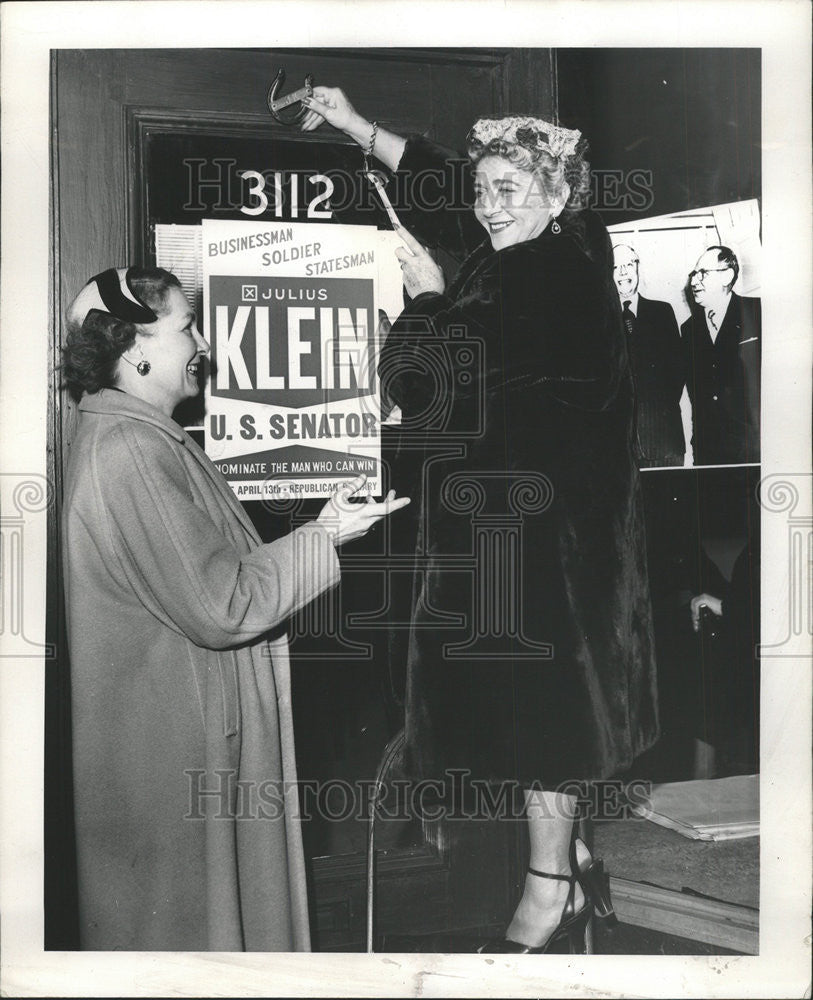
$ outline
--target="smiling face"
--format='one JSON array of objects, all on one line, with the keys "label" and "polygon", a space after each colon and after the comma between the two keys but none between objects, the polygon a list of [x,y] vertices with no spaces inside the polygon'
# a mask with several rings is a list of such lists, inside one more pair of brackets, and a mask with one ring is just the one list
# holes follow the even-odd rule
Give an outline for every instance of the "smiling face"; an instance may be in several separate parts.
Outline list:
[{"label": "smiling face", "polygon": [[717,302],[726,297],[734,277],[734,269],[719,262],[719,252],[715,249],[711,249],[704,252],[698,260],[694,270],[690,274],[690,287],[695,300],[702,308],[708,308],[712,303]]},{"label": "smiling face", "polygon": [[614,264],[613,275],[617,290],[622,301],[633,297],[638,288],[639,281],[638,260],[637,256],[631,247],[624,245],[619,245],[613,248],[614,258]]},{"label": "smiling face", "polygon": [[542,233],[555,213],[550,201],[544,194],[540,180],[535,174],[520,168],[502,156],[486,156],[477,163],[474,176],[476,202],[474,206],[475,216],[488,233],[494,250],[498,250],[533,239]]},{"label": "smiling face", "polygon": [[163,311],[156,322],[144,327],[145,333],[139,332],[136,336],[136,346],[150,366],[149,373],[138,381],[139,394],[168,415],[185,399],[195,397],[200,391],[198,375],[201,358],[209,352],[209,346],[197,329],[195,316],[181,288],[170,287]]}]

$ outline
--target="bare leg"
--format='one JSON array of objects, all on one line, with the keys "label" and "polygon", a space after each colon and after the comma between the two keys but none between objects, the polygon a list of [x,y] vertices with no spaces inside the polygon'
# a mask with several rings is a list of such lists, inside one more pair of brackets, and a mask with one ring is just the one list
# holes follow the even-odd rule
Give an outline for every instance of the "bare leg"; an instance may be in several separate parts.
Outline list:
[{"label": "bare leg", "polygon": [[[571,875],[569,851],[576,801],[573,797],[553,792],[525,791],[525,802],[530,842],[530,867],[551,874]],[[524,892],[506,933],[508,939],[534,947],[543,945],[559,923],[569,890],[568,882],[540,878],[529,873],[526,877]],[[577,911],[584,905],[584,893],[578,884],[575,891],[575,907]],[[587,849],[579,844],[578,860],[579,864],[588,857]]]}]

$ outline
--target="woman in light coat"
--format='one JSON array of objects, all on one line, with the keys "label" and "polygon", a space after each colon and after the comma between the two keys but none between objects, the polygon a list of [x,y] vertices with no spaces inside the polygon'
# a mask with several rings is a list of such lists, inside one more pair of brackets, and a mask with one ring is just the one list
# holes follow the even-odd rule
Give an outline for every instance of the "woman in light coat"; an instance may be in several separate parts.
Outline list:
[{"label": "woman in light coat", "polygon": [[364,479],[346,485],[313,522],[265,545],[218,470],[171,416],[178,403],[199,393],[198,368],[208,349],[177,279],[162,269],[131,268],[106,271],[90,280],[70,308],[63,369],[68,387],[79,401],[79,429],[70,451],[64,506],[63,552],[71,668],[75,802],[81,948],[97,950],[309,950],[303,849],[298,819],[286,618],[340,580],[336,546],[359,536],[407,499],[349,503]]}]

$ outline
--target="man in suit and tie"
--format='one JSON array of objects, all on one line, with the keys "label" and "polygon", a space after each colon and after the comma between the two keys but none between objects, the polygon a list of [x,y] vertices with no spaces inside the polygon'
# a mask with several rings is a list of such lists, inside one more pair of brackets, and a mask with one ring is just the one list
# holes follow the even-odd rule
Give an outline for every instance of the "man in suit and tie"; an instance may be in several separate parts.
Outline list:
[{"label": "man in suit and tie", "polygon": [[686,356],[687,385],[692,407],[694,465],[754,463],[760,460],[761,304],[759,298],[742,298],[732,291],[739,272],[739,265],[735,254],[727,247],[715,245],[703,252],[689,276],[690,298],[693,302],[692,315],[680,328]]},{"label": "man in suit and tie", "polygon": [[635,249],[622,243],[614,246],[614,278],[622,305],[624,322],[628,333],[628,349],[636,392],[636,419],[640,467],[682,466],[684,462],[685,444],[679,403],[685,381],[684,357],[677,322],[671,306],[665,302],[647,299],[639,293],[639,260]]}]

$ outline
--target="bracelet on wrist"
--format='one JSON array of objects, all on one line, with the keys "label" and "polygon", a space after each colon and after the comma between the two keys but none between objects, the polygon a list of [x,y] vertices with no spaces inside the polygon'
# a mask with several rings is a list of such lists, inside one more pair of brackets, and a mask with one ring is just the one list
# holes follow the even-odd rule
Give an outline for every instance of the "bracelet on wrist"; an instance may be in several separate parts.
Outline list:
[{"label": "bracelet on wrist", "polygon": [[373,121],[370,139],[367,146],[363,151],[363,157],[366,171],[370,169],[370,159],[373,155],[377,136],[378,126],[378,121]]}]

